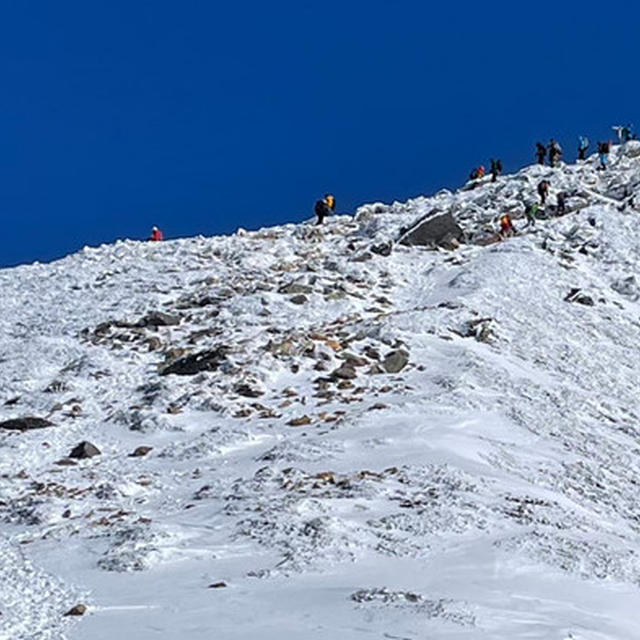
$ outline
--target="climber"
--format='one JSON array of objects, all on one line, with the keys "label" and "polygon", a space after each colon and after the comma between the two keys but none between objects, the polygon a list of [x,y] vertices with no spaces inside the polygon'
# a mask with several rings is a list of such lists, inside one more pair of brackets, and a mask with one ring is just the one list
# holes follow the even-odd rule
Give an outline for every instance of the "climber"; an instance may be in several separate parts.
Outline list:
[{"label": "climber", "polygon": [[555,167],[563,152],[562,148],[558,142],[551,138],[548,148],[549,163],[551,167]]},{"label": "climber", "polygon": [[164,240],[163,233],[158,227],[154,226],[153,225],[151,235],[149,239],[151,241],[162,241]]},{"label": "climber", "polygon": [[526,227],[535,226],[536,223],[539,206],[537,203],[533,202],[527,205],[525,210],[525,214],[527,221]]},{"label": "climber", "polygon": [[317,217],[317,225],[323,224],[324,218],[330,215],[334,212],[335,208],[335,200],[334,196],[330,194],[326,194],[323,199],[317,201],[314,208],[315,213]]},{"label": "climber", "polygon": [[578,160],[585,160],[587,151],[590,144],[589,139],[585,136],[579,136],[578,151]]},{"label": "climber", "polygon": [[546,148],[542,143],[538,142],[536,144],[536,152],[537,160],[538,164],[543,165],[545,164],[546,152]]},{"label": "climber", "polygon": [[538,185],[537,190],[541,200],[541,205],[544,206],[546,201],[546,199],[549,193],[550,184],[548,180],[542,180]]},{"label": "climber", "polygon": [[498,177],[502,172],[502,164],[500,159],[494,160],[492,157],[491,162],[491,168],[492,182],[496,182]]},{"label": "climber", "polygon": [[625,143],[632,139],[633,139],[632,128],[634,127],[630,124],[627,124],[627,125],[621,128],[621,139],[623,143]]},{"label": "climber", "polygon": [[509,237],[515,235],[516,231],[511,219],[509,213],[505,213],[499,220],[500,226],[500,231],[499,233],[502,238]]},{"label": "climber", "polygon": [[474,169],[470,174],[470,180],[478,180],[482,179],[485,175],[486,174],[486,170],[484,166],[480,164],[480,166]]},{"label": "climber", "polygon": [[598,142],[598,152],[600,161],[600,165],[597,169],[603,170],[607,169],[608,157],[610,152],[611,142]]},{"label": "climber", "polygon": [[557,202],[557,207],[556,211],[558,216],[566,214],[566,193],[562,192],[558,192],[556,196]]}]

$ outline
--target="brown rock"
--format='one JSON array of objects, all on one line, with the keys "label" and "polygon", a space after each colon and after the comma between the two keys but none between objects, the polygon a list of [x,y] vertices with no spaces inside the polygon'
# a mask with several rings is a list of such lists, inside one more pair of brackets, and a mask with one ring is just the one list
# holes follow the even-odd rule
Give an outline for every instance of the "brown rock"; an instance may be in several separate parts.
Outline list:
[{"label": "brown rock", "polygon": [[307,425],[311,423],[312,421],[310,417],[305,415],[298,418],[294,418],[288,421],[287,424],[288,426],[292,426],[294,427]]},{"label": "brown rock", "polygon": [[345,380],[349,380],[353,379],[357,377],[357,373],[353,365],[347,362],[346,362],[332,372],[331,377],[337,379]]}]

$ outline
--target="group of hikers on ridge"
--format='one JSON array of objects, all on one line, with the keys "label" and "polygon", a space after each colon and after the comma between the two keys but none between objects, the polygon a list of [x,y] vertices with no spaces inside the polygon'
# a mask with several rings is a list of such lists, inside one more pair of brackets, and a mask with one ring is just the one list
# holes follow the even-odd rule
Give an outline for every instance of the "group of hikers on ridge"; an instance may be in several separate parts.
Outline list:
[{"label": "group of hikers on ridge", "polygon": [[[538,165],[546,165],[547,158],[550,167],[557,167],[563,155],[563,150],[559,142],[552,137],[547,145],[537,141],[536,146],[536,157]],[[544,179],[537,184],[537,192],[541,202],[529,201],[525,207],[526,227],[535,226],[540,209],[546,207],[550,186],[549,180]],[[325,194],[321,199],[317,200],[314,206],[314,211],[316,218],[316,225],[323,225],[326,218],[335,213],[336,203],[335,197],[331,194]],[[611,149],[612,141],[597,142],[597,150],[600,163],[598,169],[604,170],[608,168],[608,159]],[[504,213],[499,220],[499,235],[503,238],[516,233],[510,213]],[[614,126],[620,144],[638,139],[631,124],[621,126]],[[591,141],[585,136],[581,134],[578,138],[578,161],[585,161]],[[503,170],[501,159],[490,158],[490,173],[492,182],[496,182]],[[551,209],[557,215],[563,215],[566,211],[566,202],[567,194],[560,192],[556,194],[556,205]],[[486,175],[485,165],[480,165],[470,173],[469,179],[472,183],[471,188],[477,185]],[[149,241],[157,242],[164,240],[163,232],[157,227],[153,226]]]}]

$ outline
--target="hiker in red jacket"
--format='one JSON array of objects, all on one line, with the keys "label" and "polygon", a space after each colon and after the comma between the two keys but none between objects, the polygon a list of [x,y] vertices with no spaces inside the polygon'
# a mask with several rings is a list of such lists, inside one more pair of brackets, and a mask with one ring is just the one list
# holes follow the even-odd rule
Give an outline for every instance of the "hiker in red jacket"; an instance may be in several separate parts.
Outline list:
[{"label": "hiker in red jacket", "polygon": [[499,221],[500,225],[500,236],[503,238],[509,237],[515,235],[516,231],[514,227],[509,213],[505,213],[503,216],[501,216]]},{"label": "hiker in red jacket", "polygon": [[149,239],[151,241],[163,241],[163,233],[158,227],[154,226],[153,225],[151,235]]}]

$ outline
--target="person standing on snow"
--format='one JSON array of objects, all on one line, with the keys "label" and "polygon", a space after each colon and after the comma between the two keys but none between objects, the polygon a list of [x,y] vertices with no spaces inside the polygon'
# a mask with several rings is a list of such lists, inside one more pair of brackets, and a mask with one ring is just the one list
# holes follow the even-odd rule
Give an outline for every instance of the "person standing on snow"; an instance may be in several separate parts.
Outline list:
[{"label": "person standing on snow", "polygon": [[578,160],[586,160],[586,154],[590,144],[589,139],[585,136],[579,136],[578,143]]},{"label": "person standing on snow", "polygon": [[537,190],[541,200],[541,205],[544,206],[549,192],[550,184],[548,180],[542,180],[538,185]]},{"label": "person standing on snow", "polygon": [[598,152],[600,161],[600,165],[597,169],[603,170],[607,170],[608,157],[610,152],[611,142],[598,142]]},{"label": "person standing on snow", "polygon": [[555,167],[563,153],[562,148],[558,142],[551,138],[548,149],[549,163],[551,167]]},{"label": "person standing on snow", "polygon": [[525,214],[527,221],[526,227],[535,226],[537,218],[537,214],[539,209],[538,203],[533,202],[533,203],[528,204],[525,210]]},{"label": "person standing on snow", "polygon": [[334,196],[330,194],[326,194],[323,199],[317,201],[314,208],[315,213],[317,217],[317,225],[323,225],[324,219],[333,213],[335,209],[335,200]]},{"label": "person standing on snow", "polygon": [[496,182],[498,177],[502,172],[502,164],[500,159],[496,160],[495,161],[492,157],[491,162],[491,168],[492,182]]},{"label": "person standing on snow", "polygon": [[156,242],[164,240],[163,233],[158,227],[154,226],[152,228],[152,232],[150,237],[149,240],[152,241]]},{"label": "person standing on snow", "polygon": [[566,194],[563,192],[558,192],[556,197],[557,201],[557,214],[558,216],[566,214]]},{"label": "person standing on snow", "polygon": [[543,165],[545,164],[546,152],[546,148],[541,142],[537,142],[536,145],[536,152],[537,160],[538,164]]},{"label": "person standing on snow", "polygon": [[500,231],[499,233],[502,239],[508,237],[515,235],[516,231],[509,214],[505,213],[499,220],[500,226]]}]

